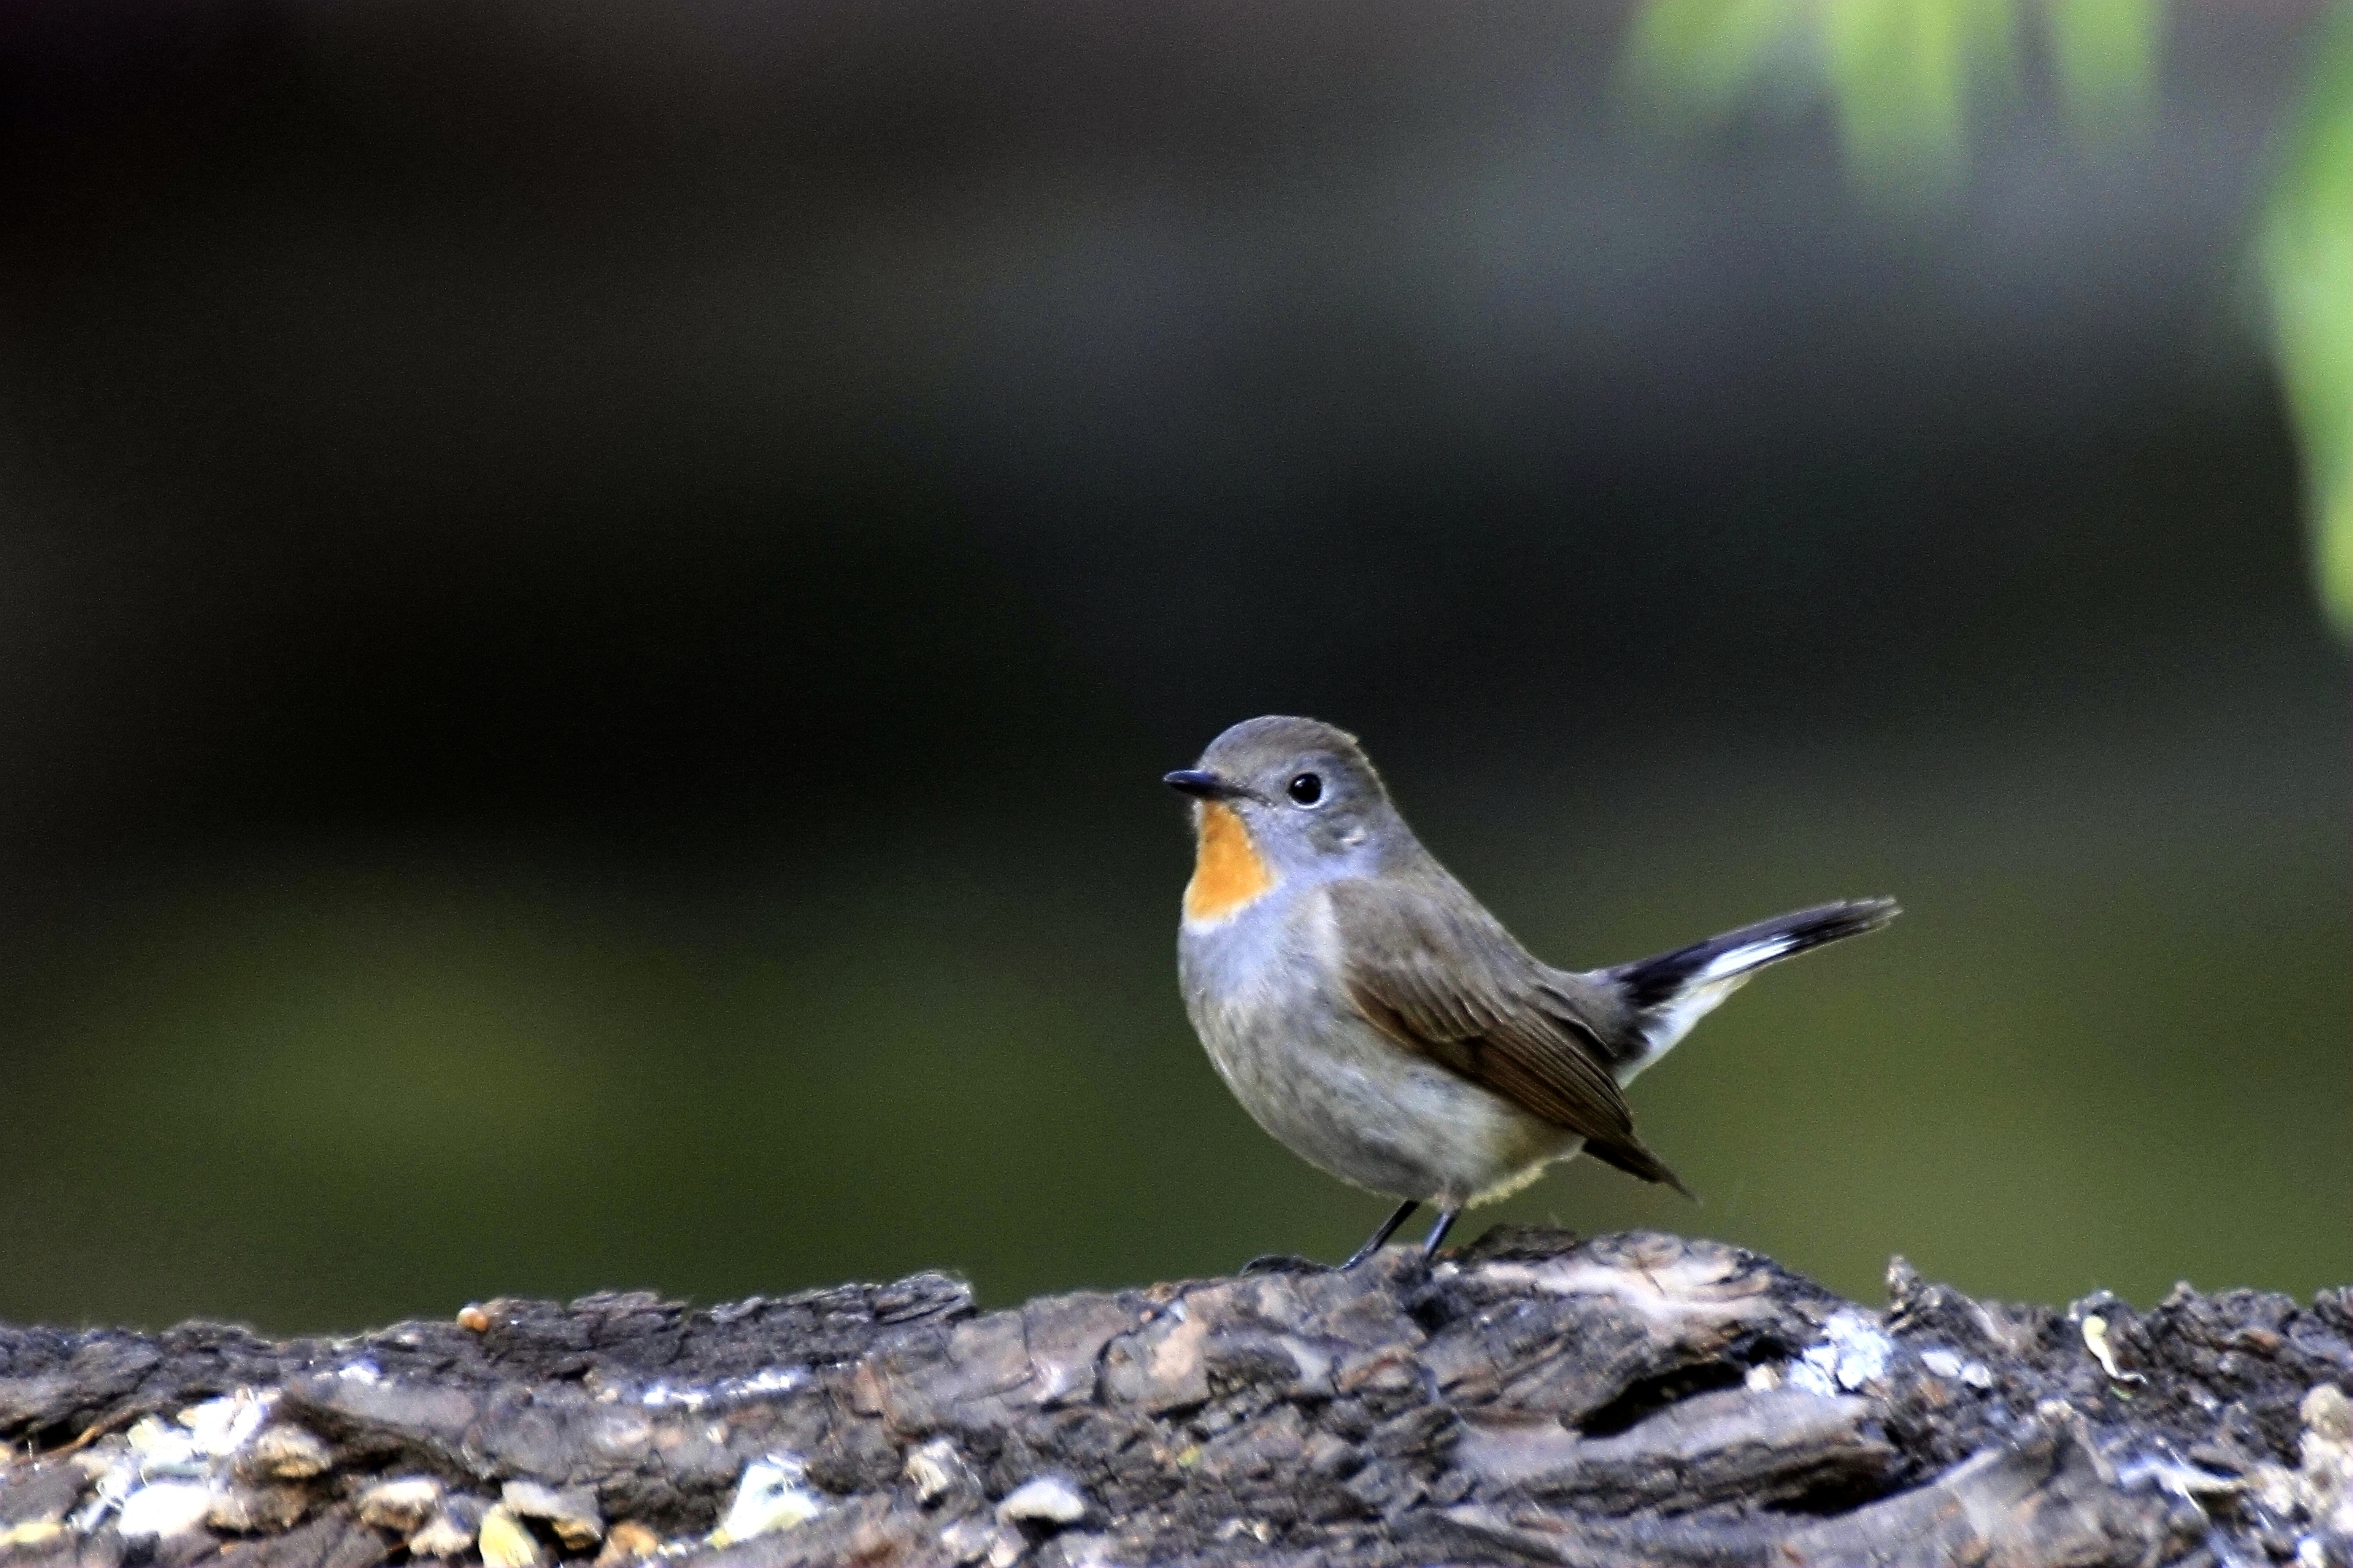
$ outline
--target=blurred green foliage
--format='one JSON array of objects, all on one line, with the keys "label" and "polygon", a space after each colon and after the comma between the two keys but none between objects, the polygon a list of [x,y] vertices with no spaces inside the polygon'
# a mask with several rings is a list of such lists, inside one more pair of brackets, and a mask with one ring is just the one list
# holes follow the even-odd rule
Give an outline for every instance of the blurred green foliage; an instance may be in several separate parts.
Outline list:
[{"label": "blurred green foliage", "polygon": [[2145,132],[2154,118],[2163,10],[2154,0],[2046,0],[2041,8],[2053,79],[2074,130],[2086,141],[2096,142]]},{"label": "blurred green foliage", "polygon": [[[1875,195],[1915,201],[1955,187],[1967,165],[1968,115],[1974,100],[2017,97],[2022,7],[2013,0],[1651,0],[1636,15],[1625,58],[1626,80],[1651,110],[1670,121],[1720,122],[1760,101],[1800,109],[1828,100],[1849,164]],[[2053,81],[2071,121],[2087,140],[2103,141],[2146,129],[2153,114],[2162,8],[2155,0],[2048,0],[2033,6]]]},{"label": "blurred green foliage", "polygon": [[2305,88],[2283,138],[2280,169],[2264,205],[2256,247],[2269,307],[2274,353],[2305,457],[2307,508],[2314,530],[2316,567],[2325,600],[2340,630],[2353,633],[2353,3],[2331,8]]},{"label": "blurred green foliage", "polygon": [[[1622,62],[1625,83],[1651,115],[1672,124],[1720,124],[1752,108],[1831,108],[1849,169],[1881,205],[1921,205],[1952,195],[1967,172],[1969,112],[1979,100],[2017,97],[2021,36],[2033,19],[2054,92],[2079,140],[2094,146],[2142,135],[2155,121],[2164,6],[2153,0],[1650,0],[1636,14]],[[2353,634],[2353,4],[2338,3],[2324,15],[2306,91],[2289,111],[2276,175],[2263,203],[2256,249],[2269,310],[2274,353],[2302,450],[2318,591],[2338,630]]]}]

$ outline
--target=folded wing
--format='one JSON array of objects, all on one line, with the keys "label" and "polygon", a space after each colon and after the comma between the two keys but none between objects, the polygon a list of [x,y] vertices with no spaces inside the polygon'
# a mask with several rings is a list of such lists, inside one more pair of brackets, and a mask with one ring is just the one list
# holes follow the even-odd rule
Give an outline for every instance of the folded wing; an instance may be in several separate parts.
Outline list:
[{"label": "folded wing", "polygon": [[1630,1110],[1610,1071],[1597,1027],[1573,990],[1482,912],[1394,879],[1336,882],[1326,890],[1342,935],[1346,993],[1364,1016],[1390,1038],[1586,1140],[1586,1152],[1642,1179],[1668,1184],[1690,1196],[1689,1190],[1635,1135]]}]

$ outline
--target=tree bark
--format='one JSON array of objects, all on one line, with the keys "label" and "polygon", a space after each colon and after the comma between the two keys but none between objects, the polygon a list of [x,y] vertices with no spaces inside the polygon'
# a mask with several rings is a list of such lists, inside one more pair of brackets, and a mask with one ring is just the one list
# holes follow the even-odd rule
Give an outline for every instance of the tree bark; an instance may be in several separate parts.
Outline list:
[{"label": "tree bark", "polygon": [[161,1333],[0,1330],[0,1563],[310,1564],[661,1560],[683,1564],[1255,1563],[2338,1563],[2353,1560],[2353,1315],[2341,1288],[2304,1307],[2274,1294],[2179,1290],[2146,1314],[2102,1295],[2061,1310],[1978,1302],[1893,1264],[1886,1309],[1862,1308],[1738,1248],[1646,1232],[1591,1238],[1504,1227],[1426,1269],[1395,1251],[1352,1273],[1284,1272],[1053,1297],[981,1315],[965,1285],[939,1274],[697,1310],[632,1293],[557,1303],[504,1300],[350,1339],[269,1342],[240,1328],[195,1322]]}]

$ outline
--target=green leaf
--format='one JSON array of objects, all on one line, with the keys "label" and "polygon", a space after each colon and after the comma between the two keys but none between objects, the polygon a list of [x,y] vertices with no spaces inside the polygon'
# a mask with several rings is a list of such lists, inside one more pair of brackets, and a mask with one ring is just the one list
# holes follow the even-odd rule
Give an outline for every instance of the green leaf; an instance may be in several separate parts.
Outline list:
[{"label": "green leaf", "polygon": [[2301,449],[2316,574],[2321,599],[2340,632],[2353,635],[2353,2],[2337,5],[2325,21],[2304,92],[2288,125],[2280,170],[2266,197],[2255,247],[2268,303],[2275,360]]},{"label": "green leaf", "polygon": [[2145,133],[2155,119],[2157,80],[2164,13],[2157,0],[2044,0],[2045,28],[2053,75],[2071,124],[2079,138],[2094,143]]},{"label": "green leaf", "polygon": [[1730,118],[1754,96],[1768,93],[1777,82],[1793,77],[1812,80],[1817,75],[1810,6],[1788,0],[1652,0],[1636,13],[1622,58],[1622,70],[1652,110],[1671,119],[1717,121]]},{"label": "green leaf", "polygon": [[1834,0],[1814,7],[1843,147],[1852,168],[1876,189],[1918,195],[1955,186],[1966,166],[1968,113],[1973,84],[1990,75],[2009,79],[2014,71],[2014,18],[2009,0]]},{"label": "green leaf", "polygon": [[[2016,79],[2020,0],[1648,0],[1636,13],[1622,59],[1622,76],[1662,118],[1720,123],[1761,100],[1824,101],[1832,109],[1850,173],[1878,197],[1913,204],[1949,195],[1965,174],[1973,100]],[[2338,629],[2353,636],[2353,0],[2337,0],[2323,20],[2306,84],[2283,135],[2279,169],[2266,195],[2255,245],[2274,356],[2303,458],[2315,570],[2322,599]],[[2039,7],[2055,89],[2078,141],[2095,145],[2145,133],[2154,121],[2164,17],[2162,0],[2027,0]]]}]

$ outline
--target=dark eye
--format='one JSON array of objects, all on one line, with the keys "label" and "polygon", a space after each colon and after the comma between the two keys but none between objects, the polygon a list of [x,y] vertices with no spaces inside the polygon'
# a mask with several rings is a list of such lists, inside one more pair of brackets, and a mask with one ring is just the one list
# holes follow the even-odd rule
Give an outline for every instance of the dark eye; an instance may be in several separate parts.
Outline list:
[{"label": "dark eye", "polygon": [[1318,774],[1312,773],[1303,773],[1290,781],[1286,790],[1291,799],[1302,806],[1313,806],[1321,800],[1324,791],[1323,782]]}]

